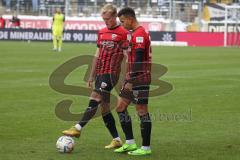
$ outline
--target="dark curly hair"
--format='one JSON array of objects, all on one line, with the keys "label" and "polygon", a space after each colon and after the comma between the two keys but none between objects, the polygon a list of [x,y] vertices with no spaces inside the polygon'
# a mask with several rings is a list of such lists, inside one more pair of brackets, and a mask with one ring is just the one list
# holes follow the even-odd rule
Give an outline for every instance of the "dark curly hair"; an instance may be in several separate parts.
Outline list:
[{"label": "dark curly hair", "polygon": [[130,7],[126,7],[122,9],[118,12],[118,17],[124,16],[128,17],[132,17],[132,18],[136,19],[135,11],[131,8]]}]

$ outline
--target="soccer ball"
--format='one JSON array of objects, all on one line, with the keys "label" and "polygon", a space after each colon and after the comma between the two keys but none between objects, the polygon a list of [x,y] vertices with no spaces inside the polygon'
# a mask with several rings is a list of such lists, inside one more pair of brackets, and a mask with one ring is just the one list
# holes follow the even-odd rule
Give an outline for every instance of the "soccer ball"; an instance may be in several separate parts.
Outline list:
[{"label": "soccer ball", "polygon": [[74,141],[71,137],[67,136],[62,136],[60,137],[59,137],[56,143],[56,147],[59,152],[64,153],[71,153],[69,152],[73,151],[74,147]]}]

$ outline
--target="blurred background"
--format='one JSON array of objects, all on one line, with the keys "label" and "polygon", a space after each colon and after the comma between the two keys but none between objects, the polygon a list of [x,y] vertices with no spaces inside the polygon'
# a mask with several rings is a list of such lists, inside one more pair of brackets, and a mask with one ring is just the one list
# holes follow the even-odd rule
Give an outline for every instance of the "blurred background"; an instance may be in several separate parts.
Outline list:
[{"label": "blurred background", "polygon": [[143,17],[163,18],[168,19],[175,19],[180,20],[184,22],[192,22],[198,19],[203,16],[204,12],[204,7],[208,5],[215,4],[224,5],[238,5],[240,4],[239,0],[140,0],[142,1],[134,0],[0,0],[0,14],[8,14],[13,13],[24,15],[37,15],[52,16],[56,7],[61,7],[66,16],[100,16],[99,12],[102,6],[107,3],[111,3],[115,4],[119,8],[129,6],[134,8],[138,16]]},{"label": "blurred background", "polygon": [[1,14],[6,13],[13,11],[17,12],[18,14],[37,15],[46,15],[51,16],[55,7],[61,7],[65,12],[66,16],[87,16],[96,14],[97,16],[99,13],[99,11],[102,6],[107,3],[111,3],[115,4],[119,8],[129,6],[135,8],[138,15],[143,16],[161,17],[173,19],[180,19],[184,21],[190,21],[201,14],[203,10],[205,4],[209,4],[210,3],[214,4],[219,3],[231,5],[232,4],[239,4],[239,0],[140,0],[142,1],[134,0],[0,0],[1,10],[0,8]]},{"label": "blurred background", "polygon": [[[5,28],[11,28],[11,22],[9,21],[13,15],[20,17],[21,21],[21,28],[46,29],[51,27],[51,20],[56,8],[61,8],[66,17],[66,30],[98,30],[104,27],[100,15],[100,10],[103,5],[107,3],[111,3],[117,6],[118,10],[124,7],[129,6],[134,8],[137,15],[138,19],[145,28],[150,31],[184,32],[224,32],[224,39],[225,47],[227,44],[227,36],[230,37],[233,35],[237,45],[239,42],[239,34],[240,28],[239,24],[240,16],[240,0],[140,0],[73,0],[0,0],[0,13],[6,20],[6,24]],[[166,35],[164,41],[172,40]],[[237,33],[229,35],[226,33]]]}]

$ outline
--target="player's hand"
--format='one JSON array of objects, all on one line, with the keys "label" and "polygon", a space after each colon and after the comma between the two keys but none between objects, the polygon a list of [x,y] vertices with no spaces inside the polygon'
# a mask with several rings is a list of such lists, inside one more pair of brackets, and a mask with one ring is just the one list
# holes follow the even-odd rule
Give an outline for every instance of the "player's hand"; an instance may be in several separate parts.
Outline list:
[{"label": "player's hand", "polygon": [[87,87],[92,89],[93,87],[93,80],[88,80],[87,85]]},{"label": "player's hand", "polygon": [[131,91],[132,89],[132,83],[127,82],[124,87],[125,88]]}]

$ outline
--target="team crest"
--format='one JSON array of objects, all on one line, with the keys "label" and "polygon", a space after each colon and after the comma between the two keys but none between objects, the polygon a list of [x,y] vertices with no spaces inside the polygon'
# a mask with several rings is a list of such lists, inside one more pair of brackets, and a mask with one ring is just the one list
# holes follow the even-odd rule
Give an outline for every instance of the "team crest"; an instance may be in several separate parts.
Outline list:
[{"label": "team crest", "polygon": [[107,83],[103,82],[101,84],[101,88],[106,88],[107,87]]},{"label": "team crest", "polygon": [[137,91],[133,91],[133,96],[136,97],[138,96],[139,92]]},{"label": "team crest", "polygon": [[132,38],[131,34],[127,34],[127,40],[130,41],[131,41]]},{"label": "team crest", "polygon": [[116,34],[112,34],[112,40],[113,40],[118,36]]}]

